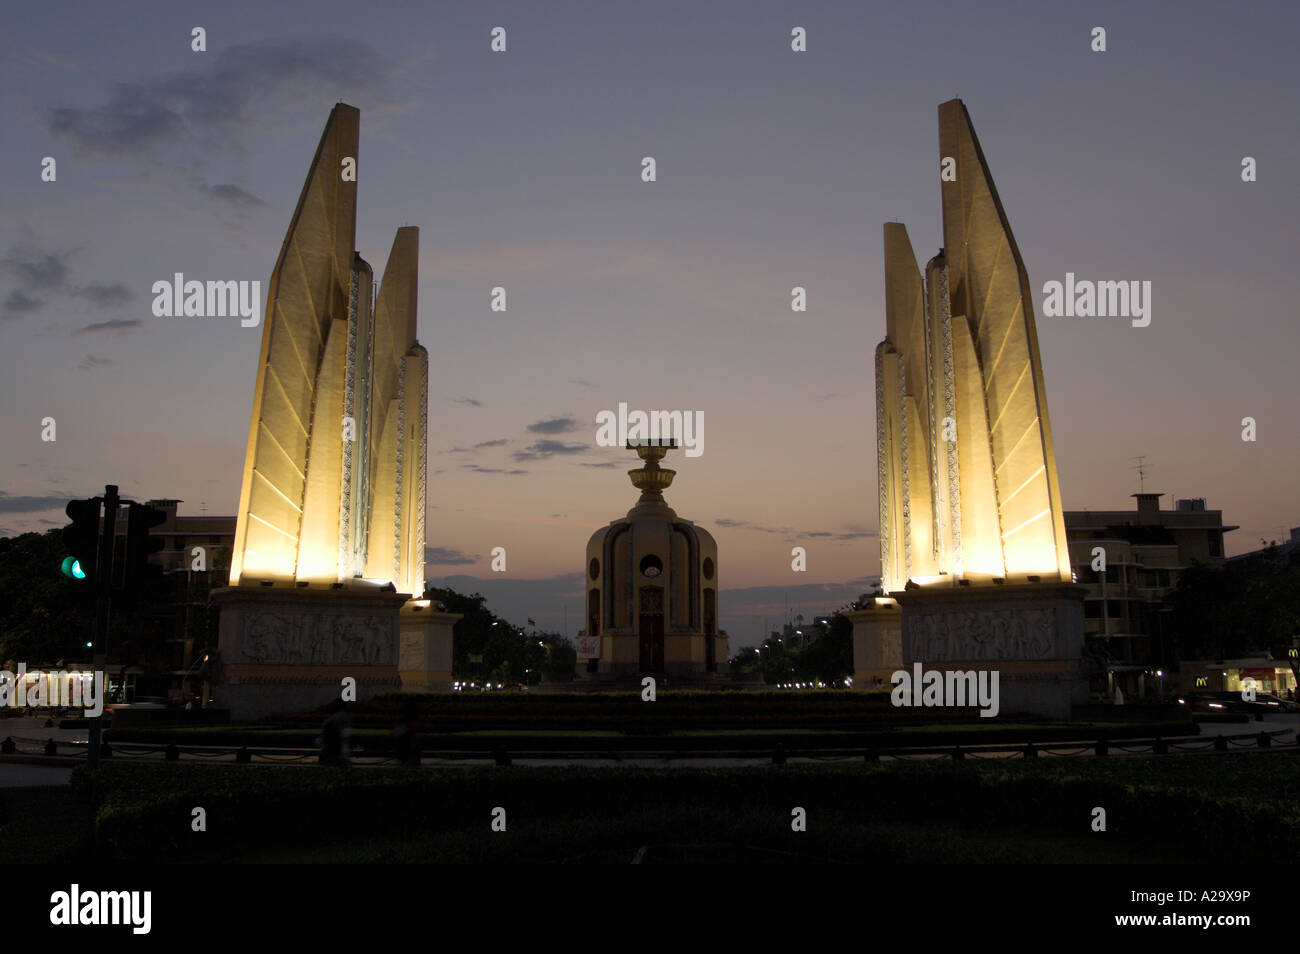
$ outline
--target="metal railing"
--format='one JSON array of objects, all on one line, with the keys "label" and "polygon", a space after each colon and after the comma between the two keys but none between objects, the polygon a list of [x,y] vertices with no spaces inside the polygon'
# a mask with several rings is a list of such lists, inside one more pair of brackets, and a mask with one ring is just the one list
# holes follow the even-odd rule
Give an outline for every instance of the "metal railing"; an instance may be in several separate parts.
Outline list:
[{"label": "metal railing", "polygon": [[[1094,757],[1163,755],[1279,749],[1300,752],[1300,730],[1284,729],[1236,735],[1162,737],[1115,740],[1105,739],[1012,744],[905,746],[864,746],[789,750],[779,741],[773,748],[693,750],[671,749],[621,749],[617,745],[585,750],[528,750],[499,745],[477,749],[424,749],[422,760],[440,762],[490,760],[500,765],[512,764],[513,758],[578,761],[625,760],[758,759],[770,756],[773,763],[782,765],[792,758],[826,761],[864,760],[870,761],[974,760],[1090,756]],[[179,761],[183,755],[193,760],[217,763],[303,763],[317,760],[319,749],[304,747],[210,745],[163,743],[112,742],[105,740],[102,757],[134,761],[160,758],[165,761]],[[0,756],[9,755],[85,758],[88,747],[86,740],[59,740],[9,736],[0,743]],[[385,749],[360,746],[353,749],[349,761],[358,766],[400,763],[399,758]]]}]

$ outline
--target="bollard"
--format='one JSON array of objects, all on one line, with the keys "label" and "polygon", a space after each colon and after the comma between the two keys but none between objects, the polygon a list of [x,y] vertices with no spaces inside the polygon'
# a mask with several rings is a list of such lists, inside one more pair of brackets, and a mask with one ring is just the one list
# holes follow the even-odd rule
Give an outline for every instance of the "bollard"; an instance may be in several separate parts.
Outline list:
[{"label": "bollard", "polygon": [[1098,739],[1095,745],[1095,755],[1100,756],[1108,756],[1108,742],[1104,737]]},{"label": "bollard", "polygon": [[1259,748],[1264,749],[1271,747],[1271,736],[1265,731],[1261,730],[1258,739],[1258,744]]},{"label": "bollard", "polygon": [[169,744],[165,750],[165,761],[179,761],[179,751],[175,744]]},{"label": "bollard", "polygon": [[1028,742],[1025,747],[1024,752],[1024,758],[1035,758],[1039,757],[1039,752],[1032,742]]},{"label": "bollard", "polygon": [[14,754],[16,750],[16,745],[12,739],[13,738],[7,736],[0,744],[0,754]]},{"label": "bollard", "polygon": [[100,755],[101,759],[112,757],[112,747],[108,740],[104,739],[101,744]]},{"label": "bollard", "polygon": [[869,763],[878,762],[880,757],[879,750],[873,747],[867,750],[864,755],[864,762]]},{"label": "bollard", "polygon": [[237,751],[235,757],[235,762],[238,764],[251,764],[251,754],[246,746],[242,746]]},{"label": "bollard", "polygon": [[1168,754],[1169,751],[1168,744],[1162,737],[1157,737],[1153,745],[1153,754],[1162,755]]},{"label": "bollard", "polygon": [[510,766],[512,763],[508,754],[504,748],[498,748],[494,755],[496,765],[501,766]]},{"label": "bollard", "polygon": [[786,754],[783,745],[778,742],[773,753],[772,760],[772,764],[783,765],[787,763]]},{"label": "bollard", "polygon": [[960,745],[958,745],[953,748],[952,757],[954,761],[965,760],[965,754]]},{"label": "bollard", "polygon": [[47,740],[44,749],[44,754],[48,756],[54,756],[58,754],[57,743],[51,738]]},{"label": "bollard", "polygon": [[1222,735],[1215,736],[1214,745],[1214,749],[1220,752],[1224,752],[1228,750],[1228,745],[1226,736]]}]

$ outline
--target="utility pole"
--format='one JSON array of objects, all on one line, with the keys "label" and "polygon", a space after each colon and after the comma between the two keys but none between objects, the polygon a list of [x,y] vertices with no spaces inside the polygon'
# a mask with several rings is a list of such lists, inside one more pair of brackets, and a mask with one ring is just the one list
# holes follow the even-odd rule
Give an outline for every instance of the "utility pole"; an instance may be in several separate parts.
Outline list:
[{"label": "utility pole", "polygon": [[[106,673],[106,647],[111,609],[111,593],[116,520],[120,501],[117,485],[106,485],[103,500],[104,505],[103,524],[95,581],[97,588],[92,652],[93,656],[92,671],[97,682],[99,673],[105,673],[104,690],[107,695],[108,680]],[[100,760],[102,718],[102,705],[105,700],[101,699],[101,715],[94,716],[89,721],[88,767],[97,768]]]}]

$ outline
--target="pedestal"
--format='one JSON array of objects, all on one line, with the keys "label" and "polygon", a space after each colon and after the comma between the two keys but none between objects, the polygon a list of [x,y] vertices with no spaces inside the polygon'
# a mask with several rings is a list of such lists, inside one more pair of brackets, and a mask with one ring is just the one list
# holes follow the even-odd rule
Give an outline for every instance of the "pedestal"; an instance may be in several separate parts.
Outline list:
[{"label": "pedestal", "polygon": [[402,690],[408,692],[450,691],[453,680],[453,626],[463,615],[430,610],[425,600],[408,602],[400,611],[400,646],[398,666]]},{"label": "pedestal", "polygon": [[372,587],[340,589],[286,585],[271,586],[237,586],[212,591],[211,600],[219,608],[219,641],[220,671],[214,685],[215,705],[229,709],[232,723],[254,721],[270,715],[308,712],[341,697],[345,677],[356,681],[356,701],[402,688],[398,672],[399,609],[410,597]]},{"label": "pedestal", "polygon": [[872,604],[863,609],[843,614],[853,623],[853,643],[854,687],[858,689],[891,688],[891,675],[902,667],[902,612],[897,602],[888,598],[877,598]]},{"label": "pedestal", "polygon": [[1063,581],[934,589],[927,588],[891,593],[902,607],[902,669],[919,662],[927,670],[996,670],[999,674],[1000,714],[1022,713],[1069,720],[1073,707],[1088,702],[1088,681],[1082,670],[1083,624],[1082,602],[1088,587]]}]

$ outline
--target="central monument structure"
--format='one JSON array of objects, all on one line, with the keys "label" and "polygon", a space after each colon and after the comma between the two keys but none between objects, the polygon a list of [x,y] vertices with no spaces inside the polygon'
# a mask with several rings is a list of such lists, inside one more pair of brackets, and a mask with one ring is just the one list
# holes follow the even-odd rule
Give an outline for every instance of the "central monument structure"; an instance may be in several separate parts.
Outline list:
[{"label": "central monument structure", "polygon": [[598,682],[637,679],[646,675],[674,678],[695,683],[730,682],[716,673],[728,660],[728,636],[718,628],[718,549],[711,533],[678,515],[663,498],[677,473],[658,464],[675,442],[669,441],[628,442],[644,463],[642,467],[627,472],[640,497],[626,515],[593,534],[586,548],[586,627],[579,635],[579,678]]},{"label": "central monument structure", "polygon": [[954,99],[939,106],[944,248],[920,272],[905,225],[884,225],[887,329],[875,355],[882,597],[853,614],[856,683],[861,687],[888,683],[893,672],[919,662],[930,669],[999,669],[1003,711],[1023,711],[1068,719],[1072,706],[1087,701],[1087,683],[1081,672],[1083,588],[1073,583],[1028,276],[964,104]]},{"label": "central monument structure", "polygon": [[339,103],[331,111],[270,280],[228,587],[212,594],[220,612],[218,704],[228,705],[237,720],[316,706],[339,696],[343,678],[355,679],[358,699],[383,689],[437,688],[451,680],[451,624],[460,617],[430,611],[424,592],[428,352],[416,341],[419,232],[414,226],[398,229],[377,294],[372,269],[355,250],[359,110]]}]

